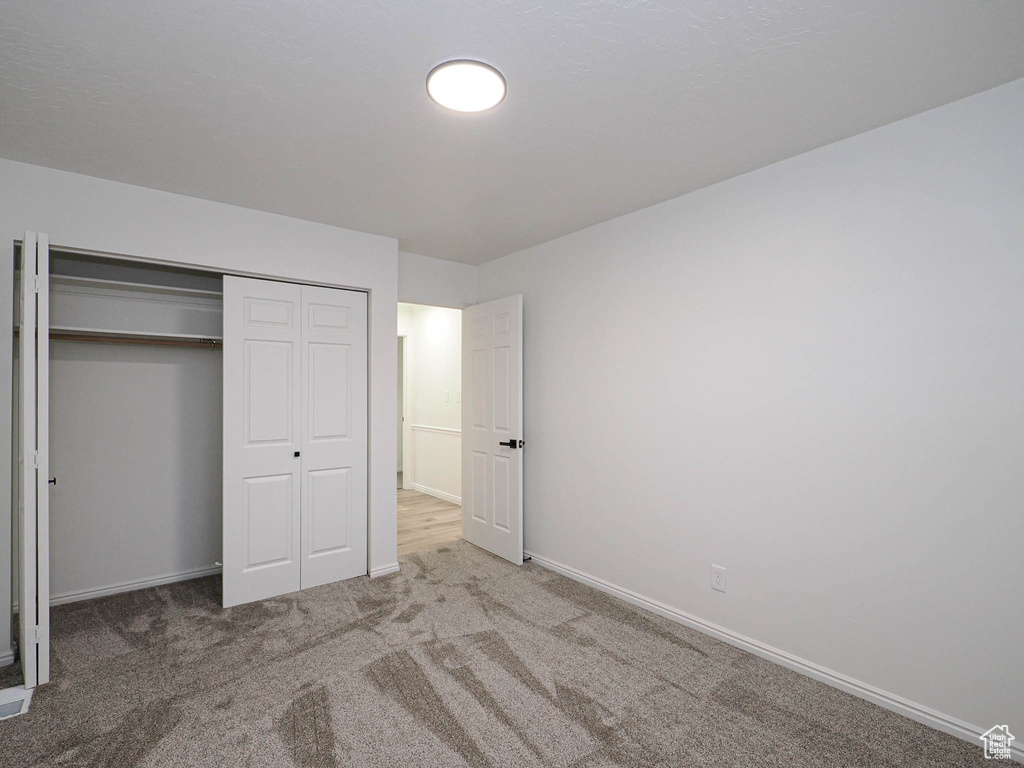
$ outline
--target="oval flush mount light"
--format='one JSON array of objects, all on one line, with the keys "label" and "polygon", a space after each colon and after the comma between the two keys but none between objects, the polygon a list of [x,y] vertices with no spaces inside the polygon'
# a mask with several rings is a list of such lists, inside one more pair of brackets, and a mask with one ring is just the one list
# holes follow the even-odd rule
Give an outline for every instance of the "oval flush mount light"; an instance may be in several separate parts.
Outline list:
[{"label": "oval flush mount light", "polygon": [[497,69],[481,62],[472,60],[451,60],[443,63],[433,68],[428,74],[426,81],[428,95],[438,104],[452,110],[462,112],[480,112],[494,107],[504,99],[507,89],[505,78]]}]

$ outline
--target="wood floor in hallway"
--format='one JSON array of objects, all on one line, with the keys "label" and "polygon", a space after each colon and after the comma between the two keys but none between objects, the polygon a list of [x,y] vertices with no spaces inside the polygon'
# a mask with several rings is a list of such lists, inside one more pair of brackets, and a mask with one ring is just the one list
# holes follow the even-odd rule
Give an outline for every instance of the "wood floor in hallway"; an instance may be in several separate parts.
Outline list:
[{"label": "wood floor in hallway", "polygon": [[461,540],[461,506],[416,491],[398,489],[398,554],[400,558],[406,554],[432,548]]}]

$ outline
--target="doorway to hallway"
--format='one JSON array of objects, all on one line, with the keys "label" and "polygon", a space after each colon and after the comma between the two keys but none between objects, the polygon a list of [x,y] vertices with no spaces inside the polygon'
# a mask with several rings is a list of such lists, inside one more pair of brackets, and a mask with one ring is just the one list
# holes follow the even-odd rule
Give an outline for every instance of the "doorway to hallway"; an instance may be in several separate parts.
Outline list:
[{"label": "doorway to hallway", "polygon": [[398,554],[400,558],[409,553],[433,548],[457,541],[462,537],[462,459],[461,454],[462,428],[462,311],[457,309],[400,303],[398,307],[398,461],[397,474],[398,496]]}]

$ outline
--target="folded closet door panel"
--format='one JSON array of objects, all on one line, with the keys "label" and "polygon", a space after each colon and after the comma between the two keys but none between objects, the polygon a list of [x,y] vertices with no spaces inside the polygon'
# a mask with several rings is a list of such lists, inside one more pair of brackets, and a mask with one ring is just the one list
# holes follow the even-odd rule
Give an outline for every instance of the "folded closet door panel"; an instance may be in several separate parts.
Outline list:
[{"label": "folded closet door panel", "polygon": [[49,240],[45,233],[26,232],[22,243],[19,321],[19,445],[18,509],[19,515],[20,654],[25,688],[33,688],[49,681],[49,455],[48,445],[49,433]]},{"label": "folded closet door panel", "polygon": [[36,385],[36,232],[25,232],[22,249],[19,321],[19,368],[20,378],[18,390],[19,444],[18,464],[19,468],[18,493],[19,532],[20,536],[18,544],[20,621],[19,630],[20,654],[25,688],[34,688],[37,684],[37,655],[35,645],[35,632],[37,603],[36,520]]},{"label": "folded closet door panel", "polygon": [[37,315],[36,342],[36,439],[38,456],[36,462],[36,568],[36,620],[37,684],[42,685],[50,681],[50,575],[49,450],[49,352],[50,338],[49,305],[49,235],[39,232],[37,244],[37,280],[36,293]]},{"label": "folded closet door panel", "polygon": [[226,276],[224,280],[223,413],[223,603],[226,607],[296,591],[300,588],[301,412],[300,367],[302,363],[302,289],[299,285]]},{"label": "folded closet door panel", "polygon": [[302,286],[302,425],[302,469],[303,479],[301,588],[311,587],[367,573],[367,298],[365,293],[308,286]]}]

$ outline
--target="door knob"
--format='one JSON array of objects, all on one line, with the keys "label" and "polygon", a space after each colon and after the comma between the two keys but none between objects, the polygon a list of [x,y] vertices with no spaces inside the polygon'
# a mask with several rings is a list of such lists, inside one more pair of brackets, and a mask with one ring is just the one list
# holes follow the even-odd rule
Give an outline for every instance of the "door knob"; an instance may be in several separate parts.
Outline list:
[{"label": "door knob", "polygon": [[499,445],[507,447],[511,449],[522,448],[523,446],[523,440],[515,440],[513,439],[506,442],[499,442]]}]

